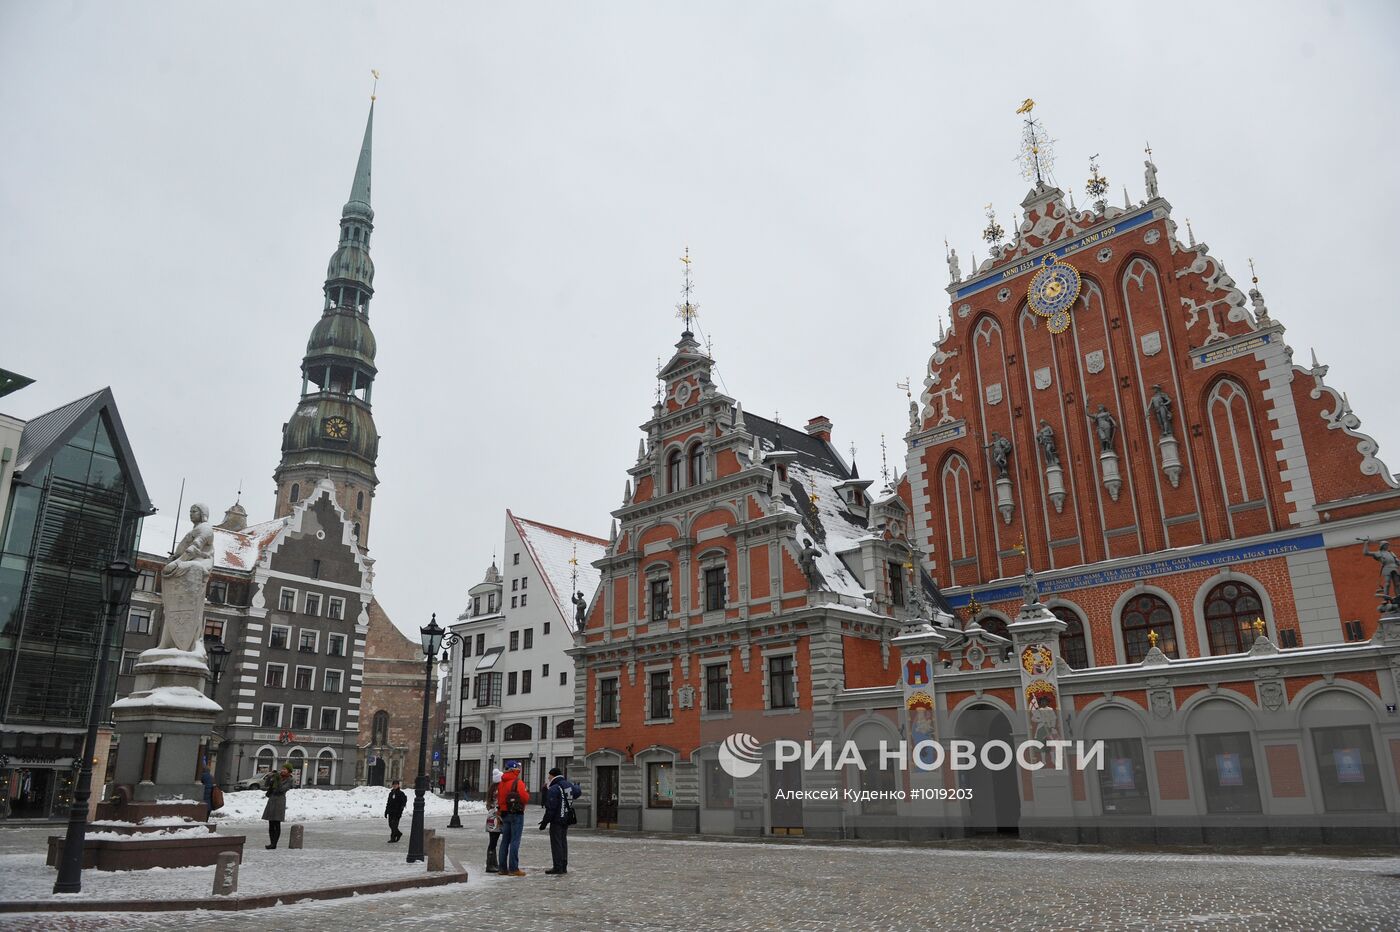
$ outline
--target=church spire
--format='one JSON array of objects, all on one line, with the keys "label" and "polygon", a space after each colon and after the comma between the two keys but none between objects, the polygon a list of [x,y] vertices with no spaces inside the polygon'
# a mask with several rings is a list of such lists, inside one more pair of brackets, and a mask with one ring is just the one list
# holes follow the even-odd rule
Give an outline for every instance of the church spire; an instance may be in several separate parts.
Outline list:
[{"label": "church spire", "polygon": [[374,107],[374,97],[372,96],[361,148],[349,198],[343,209],[342,216],[347,217],[357,216],[372,222],[374,214],[371,204],[371,186],[372,142]]}]

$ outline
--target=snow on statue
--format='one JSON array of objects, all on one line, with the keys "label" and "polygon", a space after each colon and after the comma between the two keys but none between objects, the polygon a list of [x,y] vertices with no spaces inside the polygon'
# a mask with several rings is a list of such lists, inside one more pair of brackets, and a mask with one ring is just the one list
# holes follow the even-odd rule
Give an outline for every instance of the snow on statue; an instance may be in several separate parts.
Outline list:
[{"label": "snow on statue", "polygon": [[209,508],[202,504],[194,504],[190,510],[190,518],[194,525],[176,547],[174,557],[162,570],[162,599],[163,627],[159,649],[174,649],[186,652],[195,652],[197,647],[202,648],[203,613],[207,581],[212,570],[214,558],[214,537],[209,521]]}]

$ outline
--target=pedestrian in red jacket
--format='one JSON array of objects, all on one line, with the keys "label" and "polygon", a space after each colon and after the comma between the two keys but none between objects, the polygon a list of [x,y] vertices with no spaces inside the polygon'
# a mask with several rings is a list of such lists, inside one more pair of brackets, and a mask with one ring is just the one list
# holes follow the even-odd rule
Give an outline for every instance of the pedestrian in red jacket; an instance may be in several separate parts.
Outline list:
[{"label": "pedestrian in red jacket", "polygon": [[526,876],[519,866],[519,851],[523,830],[525,807],[529,803],[530,795],[520,775],[520,765],[517,760],[506,761],[506,768],[497,790],[497,802],[501,824],[501,838],[499,846],[499,874],[511,876]]}]

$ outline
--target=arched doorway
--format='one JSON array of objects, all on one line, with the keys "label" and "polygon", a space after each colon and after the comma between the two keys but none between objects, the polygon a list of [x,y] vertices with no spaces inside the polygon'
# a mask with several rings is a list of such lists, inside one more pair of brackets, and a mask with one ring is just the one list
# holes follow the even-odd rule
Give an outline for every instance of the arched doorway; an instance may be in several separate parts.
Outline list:
[{"label": "arched doorway", "polygon": [[[1018,771],[1014,762],[1014,740],[1010,723],[1005,714],[990,705],[976,704],[967,709],[958,719],[957,738],[971,741],[978,747],[978,762],[975,768],[959,772],[959,786],[972,790],[972,799],[968,802],[966,828],[971,834],[1000,833],[1015,834],[1019,832],[1020,810],[1020,794],[1018,784]],[[1002,741],[1013,749],[1011,765],[999,771],[982,767],[980,749],[988,741]],[[999,760],[1004,755],[992,754],[993,761]]]},{"label": "arched doorway", "polygon": [[369,765],[368,778],[368,784],[374,786],[385,786],[386,760],[381,756],[375,758],[373,763]]}]

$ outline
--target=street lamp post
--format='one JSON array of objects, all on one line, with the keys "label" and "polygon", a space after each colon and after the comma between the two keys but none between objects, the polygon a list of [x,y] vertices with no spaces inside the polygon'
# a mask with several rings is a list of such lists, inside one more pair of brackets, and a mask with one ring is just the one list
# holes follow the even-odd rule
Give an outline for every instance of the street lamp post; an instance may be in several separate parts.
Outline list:
[{"label": "street lamp post", "polygon": [[[448,824],[450,828],[463,828],[459,813],[459,805],[462,794],[461,756],[463,709],[462,701],[464,692],[465,672],[465,662],[466,658],[460,654],[463,669],[455,684],[458,702],[458,717],[455,743],[456,751],[453,772],[454,789],[453,808],[453,814]],[[443,666],[449,666],[449,659],[444,657]]]},{"label": "street lamp post", "polygon": [[54,893],[81,893],[83,854],[98,726],[106,693],[109,634],[112,622],[129,602],[139,572],[131,560],[119,559],[109,564],[102,573],[103,615],[98,644],[99,655],[94,688],[90,701],[87,733],[85,738],[81,768],[70,811],[68,827]]},{"label": "street lamp post", "polygon": [[418,774],[415,780],[415,794],[410,834],[410,844],[406,859],[409,863],[425,861],[426,856],[424,842],[424,827],[425,797],[429,783],[427,763],[427,751],[430,713],[433,696],[432,681],[433,669],[437,654],[444,646],[450,649],[459,639],[457,635],[445,632],[437,623],[434,613],[428,626],[420,627],[421,643],[425,658],[425,678],[418,767]]},{"label": "street lamp post", "polygon": [[217,686],[228,657],[231,652],[224,645],[217,635],[210,634],[205,636],[204,640],[208,662],[212,678],[211,687],[211,698],[216,698]]}]

